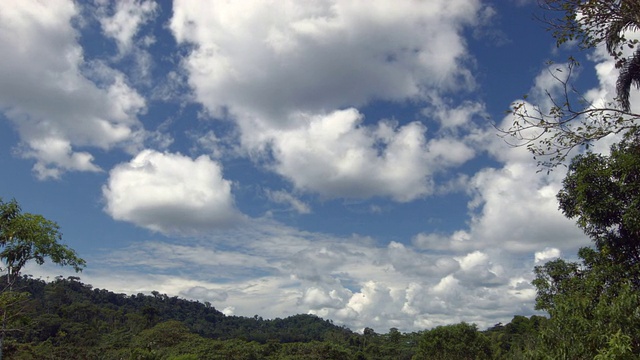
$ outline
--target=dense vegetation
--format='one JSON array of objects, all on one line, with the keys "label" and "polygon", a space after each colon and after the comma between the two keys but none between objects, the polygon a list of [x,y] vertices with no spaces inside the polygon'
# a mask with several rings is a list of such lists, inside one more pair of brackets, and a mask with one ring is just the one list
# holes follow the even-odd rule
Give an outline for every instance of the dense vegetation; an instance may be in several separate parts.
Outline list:
[{"label": "dense vegetation", "polygon": [[423,332],[403,333],[393,328],[386,334],[378,334],[368,327],[361,335],[312,315],[298,315],[282,319],[265,320],[257,316],[250,318],[224,315],[209,304],[172,297],[155,292],[151,295],[132,295],[118,294],[84,284],[76,277],[58,278],[50,283],[23,275],[16,283],[16,288],[31,295],[21,303],[19,323],[6,339],[5,354],[8,359],[308,359],[497,359],[520,358],[520,354],[533,346],[541,326],[547,318],[536,316],[531,318],[517,316],[507,325],[498,324],[486,331],[480,331],[475,325],[463,323],[440,327]]}]

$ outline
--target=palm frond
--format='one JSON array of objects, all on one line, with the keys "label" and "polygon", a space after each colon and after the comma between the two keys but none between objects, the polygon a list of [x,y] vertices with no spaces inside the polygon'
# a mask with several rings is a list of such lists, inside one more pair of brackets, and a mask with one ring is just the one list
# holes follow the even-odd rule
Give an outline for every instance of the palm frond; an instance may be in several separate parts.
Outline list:
[{"label": "palm frond", "polygon": [[622,62],[622,64],[616,86],[618,101],[623,109],[628,112],[630,109],[630,90],[632,85],[636,85],[636,88],[640,88],[640,49],[635,51],[634,55]]}]

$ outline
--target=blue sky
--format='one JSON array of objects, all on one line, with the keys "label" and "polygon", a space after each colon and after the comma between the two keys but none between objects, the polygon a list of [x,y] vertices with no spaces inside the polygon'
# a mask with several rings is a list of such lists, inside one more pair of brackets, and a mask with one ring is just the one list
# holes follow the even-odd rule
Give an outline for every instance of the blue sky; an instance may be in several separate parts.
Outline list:
[{"label": "blue sky", "polygon": [[[194,1],[15,1],[0,4],[0,80],[0,198],[17,199],[25,211],[41,214],[61,224],[65,242],[89,262],[80,278],[96,287],[132,294],[156,291],[209,303],[228,314],[272,318],[310,312],[357,330],[369,326],[383,333],[393,326],[407,332],[466,320],[484,327],[510,320],[514,314],[532,315],[535,292],[530,283],[534,266],[557,256],[570,257],[589,240],[557,210],[556,196],[564,172],[540,173],[526,149],[509,147],[496,133],[493,123],[505,126],[512,120],[503,111],[528,92],[530,101],[542,103],[544,90],[553,88],[545,63],[551,59],[561,66],[571,52],[584,60],[579,84],[591,100],[611,98],[616,72],[601,50],[580,53],[574,48],[559,49],[534,14],[540,11],[535,1],[434,0],[430,1]],[[47,265],[27,269],[36,276],[70,275],[69,270]]]}]

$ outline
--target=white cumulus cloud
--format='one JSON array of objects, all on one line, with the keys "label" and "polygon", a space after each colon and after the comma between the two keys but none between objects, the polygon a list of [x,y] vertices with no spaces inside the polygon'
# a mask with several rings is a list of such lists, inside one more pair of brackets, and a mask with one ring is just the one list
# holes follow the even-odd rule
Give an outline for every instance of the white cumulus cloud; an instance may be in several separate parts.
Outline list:
[{"label": "white cumulus cloud", "polygon": [[175,1],[170,26],[178,42],[196,45],[183,62],[189,73],[189,80],[201,102],[215,113],[227,107],[234,113],[249,113],[260,116],[281,115],[293,110],[315,111],[360,104],[372,99],[403,99],[421,95],[424,87],[455,88],[461,80],[467,86],[470,77],[468,69],[463,65],[467,54],[462,28],[476,23],[481,3],[475,0],[436,0],[425,2],[403,1],[390,6],[387,1],[320,1],[312,3],[288,0],[279,2],[277,7],[265,1],[249,1],[224,3]]},{"label": "white cumulus cloud", "polygon": [[78,151],[77,147],[93,147],[108,149],[118,146],[128,148],[135,146],[144,138],[142,126],[136,116],[146,110],[145,100],[129,85],[122,74],[99,63],[85,61],[82,49],[78,43],[78,34],[72,25],[72,19],[80,13],[73,1],[58,1],[54,7],[47,3],[32,1],[5,1],[0,6],[0,48],[5,49],[0,67],[0,109],[18,131],[22,144],[18,149],[22,156],[35,159],[34,171],[39,178],[56,178],[66,171],[99,171],[100,167],[94,163],[93,156],[86,150]]},{"label": "white cumulus cloud", "polygon": [[553,259],[558,258],[562,255],[561,254],[560,250],[556,248],[547,248],[541,251],[535,252],[534,256],[536,264],[545,262]]},{"label": "white cumulus cloud", "polygon": [[129,162],[118,165],[110,171],[108,183],[103,187],[103,193],[106,203],[105,211],[115,219],[131,222],[139,226],[166,233],[198,231],[230,226],[241,219],[235,207],[230,181],[223,179],[221,166],[205,155],[194,159],[179,154],[163,153],[151,150],[144,150]]},{"label": "white cumulus cloud", "polygon": [[[410,201],[433,193],[433,185],[430,176],[439,169],[464,163],[475,155],[471,148],[455,138],[434,138],[427,142],[424,126],[415,121],[399,127],[383,121],[370,128],[360,124],[361,117],[356,108],[377,100],[431,102],[441,94],[472,89],[476,83],[470,71],[471,61],[463,34],[464,28],[478,25],[483,5],[477,0],[436,0],[427,2],[407,1],[390,4],[385,1],[320,1],[311,3],[288,0],[280,2],[277,7],[263,1],[218,3],[175,1],[170,26],[177,41],[189,50],[181,62],[196,99],[215,117],[227,118],[239,126],[241,146],[251,154],[271,151],[276,164],[270,168],[291,182],[297,190],[315,193],[327,198],[345,197],[352,198],[389,197],[397,201]],[[474,115],[483,112],[482,104],[467,102],[460,107],[438,104],[438,117],[444,127],[460,127]]]},{"label": "white cumulus cloud", "polygon": [[297,189],[314,192],[326,197],[367,198],[374,196],[387,196],[399,201],[409,201],[433,193],[431,176],[437,171],[466,162],[474,156],[474,151],[462,142],[454,139],[426,139],[426,128],[417,121],[398,127],[391,123],[381,122],[375,128],[361,125],[362,117],[355,108],[334,112],[326,116],[316,116],[306,117],[307,126],[274,132],[271,142],[275,171],[291,181]]}]

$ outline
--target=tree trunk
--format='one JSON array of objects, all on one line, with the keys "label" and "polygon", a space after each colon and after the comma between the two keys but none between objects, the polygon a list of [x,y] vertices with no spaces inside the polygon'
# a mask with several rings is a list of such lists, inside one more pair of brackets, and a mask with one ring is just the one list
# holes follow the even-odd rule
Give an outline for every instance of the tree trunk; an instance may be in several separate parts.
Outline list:
[{"label": "tree trunk", "polygon": [[6,313],[6,309],[2,309],[2,328],[0,331],[0,360],[2,360],[3,356],[3,349],[7,323]]},{"label": "tree trunk", "polygon": [[[3,348],[7,330],[7,326],[8,318],[7,313],[8,309],[7,308],[9,304],[7,302],[2,310],[2,322],[0,332],[0,360],[4,359],[3,358]],[[3,290],[10,292],[13,290],[13,285],[11,268],[12,267],[8,266],[7,277],[7,287]]]}]

